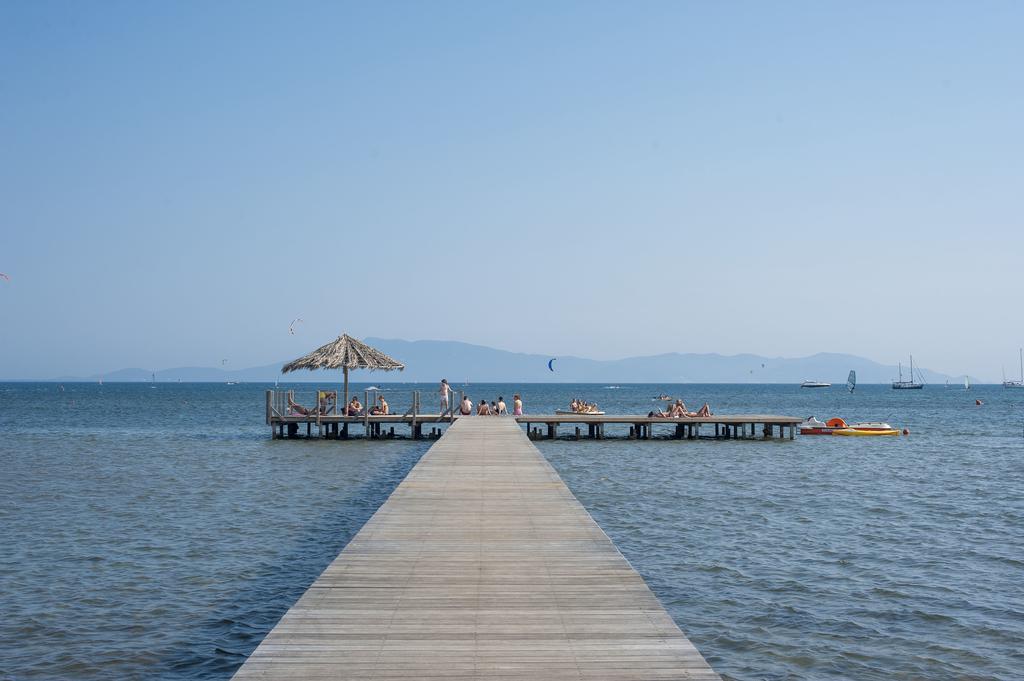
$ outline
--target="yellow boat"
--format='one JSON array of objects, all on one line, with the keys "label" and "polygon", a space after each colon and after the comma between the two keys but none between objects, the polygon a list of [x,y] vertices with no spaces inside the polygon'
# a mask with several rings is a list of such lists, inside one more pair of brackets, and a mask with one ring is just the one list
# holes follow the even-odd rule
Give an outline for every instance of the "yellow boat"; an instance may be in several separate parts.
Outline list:
[{"label": "yellow boat", "polygon": [[832,431],[832,435],[841,436],[899,436],[899,430],[891,428],[886,429],[880,428],[865,428],[850,427],[846,428],[838,429]]}]

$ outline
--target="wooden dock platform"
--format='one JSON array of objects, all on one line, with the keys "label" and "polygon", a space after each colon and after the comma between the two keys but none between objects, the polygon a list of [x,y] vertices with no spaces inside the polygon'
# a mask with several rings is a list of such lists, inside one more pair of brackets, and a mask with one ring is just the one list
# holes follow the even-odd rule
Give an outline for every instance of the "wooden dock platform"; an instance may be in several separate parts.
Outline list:
[{"label": "wooden dock platform", "polygon": [[[632,439],[652,439],[657,428],[661,434],[677,439],[715,438],[720,439],[771,439],[776,437],[794,439],[798,425],[805,419],[790,416],[766,414],[729,414],[704,417],[662,418],[639,414],[535,414],[497,417],[431,413],[421,413],[414,410],[403,414],[346,416],[338,414],[304,414],[288,413],[282,394],[268,389],[266,399],[266,423],[271,426],[272,437],[279,438],[303,436],[345,439],[350,437],[350,426],[360,426],[365,436],[373,438],[393,437],[395,425],[409,426],[412,439],[422,438],[424,425],[430,427],[429,437],[440,437],[443,426],[449,426],[456,421],[499,418],[525,425],[528,435],[534,439],[557,437],[560,426],[575,426],[575,432],[562,431],[567,435],[582,438],[582,426],[587,428],[586,438],[604,439],[606,425],[622,427],[623,434]],[[419,404],[418,395],[412,403]]]},{"label": "wooden dock platform", "polygon": [[235,679],[530,679],[719,679],[644,583],[511,417],[458,419],[431,448],[377,512],[265,638],[235,675]]}]

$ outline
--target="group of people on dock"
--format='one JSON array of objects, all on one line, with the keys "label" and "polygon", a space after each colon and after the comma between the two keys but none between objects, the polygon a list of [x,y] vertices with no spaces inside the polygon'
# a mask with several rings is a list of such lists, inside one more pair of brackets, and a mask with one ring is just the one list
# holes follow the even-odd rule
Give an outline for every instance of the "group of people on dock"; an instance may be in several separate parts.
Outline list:
[{"label": "group of people on dock", "polygon": [[[368,414],[372,416],[390,415],[390,406],[383,395],[378,395],[375,405],[369,408]],[[367,412],[364,411],[364,407],[355,395],[344,409],[344,416],[364,416]]]},{"label": "group of people on dock", "polygon": [[328,415],[333,413],[337,395],[337,391],[317,390],[317,406],[312,408],[308,408],[294,401],[291,391],[289,391],[287,397],[288,407],[291,413],[305,416]]},{"label": "group of people on dock", "polygon": [[[483,398],[475,405],[468,395],[464,395],[457,408],[459,415],[504,416],[510,415],[507,405],[502,395],[489,403]],[[383,394],[379,394],[368,412],[355,395],[342,410],[342,416],[354,417],[390,415],[390,407]],[[317,408],[309,409],[295,402],[289,391],[288,406],[292,413],[311,416],[330,414],[338,395],[333,391],[318,391]],[[713,415],[707,401],[698,411],[688,411],[682,399],[677,399],[667,411],[656,410],[649,412],[648,418],[696,418],[709,417]],[[446,379],[442,379],[439,391],[441,416],[451,414],[455,407],[452,402],[455,398],[454,391]],[[574,397],[570,403],[571,412],[579,414],[600,414],[597,404]],[[511,416],[523,416],[523,400],[519,394],[514,394]]]},{"label": "group of people on dock", "polygon": [[[482,398],[475,409],[472,401],[469,396],[464,394],[459,406],[459,414],[463,416],[478,415],[507,416],[509,412],[503,396],[499,396],[496,401],[489,402]],[[451,402],[454,397],[454,391],[446,379],[442,379],[439,390],[440,402],[440,416],[451,413],[452,409]],[[517,416],[523,415],[523,404],[520,394],[515,394],[513,398],[513,408],[512,415]]]},{"label": "group of people on dock", "polygon": [[707,402],[696,412],[689,412],[681,399],[677,399],[670,409],[666,411],[657,410],[649,412],[648,417],[655,418],[696,418],[709,417],[713,415]]}]

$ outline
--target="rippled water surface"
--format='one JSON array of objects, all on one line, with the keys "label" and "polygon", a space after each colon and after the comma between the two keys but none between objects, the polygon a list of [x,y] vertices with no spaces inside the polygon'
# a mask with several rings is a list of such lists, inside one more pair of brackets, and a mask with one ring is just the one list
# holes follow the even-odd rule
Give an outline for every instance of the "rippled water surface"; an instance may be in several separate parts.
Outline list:
[{"label": "rippled water surface", "polygon": [[708,386],[683,390],[734,412],[765,411],[886,421],[912,430],[908,438],[799,437],[795,442],[656,441],[625,446],[615,442],[538,442],[540,448],[716,670],[732,679],[1024,678],[1024,391],[1005,391],[1000,387],[902,392],[879,386],[862,387],[852,396],[842,390],[820,391],[773,387]]},{"label": "rippled water surface", "polygon": [[[68,386],[4,386],[0,395],[0,577],[0,678],[78,678],[105,679],[135,677],[228,678],[280,617],[353,536],[426,450],[425,443],[377,442],[272,441],[262,422],[262,390],[245,386],[161,385],[151,390],[144,385]],[[25,407],[43,403],[49,410]]]},{"label": "rippled water surface", "polygon": [[[576,394],[597,401],[609,412],[633,413],[653,409],[652,394],[680,394],[692,408],[707,398],[719,412],[765,412],[885,420],[913,431],[904,438],[799,438],[794,441],[544,441],[537,444],[716,669],[734,679],[1023,678],[1024,659],[1024,392],[981,386],[969,392],[935,386],[910,393],[863,385],[853,396],[842,390],[801,390],[787,386],[562,386],[521,386],[529,412],[548,411]],[[272,441],[262,419],[264,386],[176,385],[0,384],[0,678],[227,678],[419,459],[428,443]],[[510,396],[514,386],[473,386],[472,398]],[[395,386],[391,403],[404,410],[408,389]]]}]

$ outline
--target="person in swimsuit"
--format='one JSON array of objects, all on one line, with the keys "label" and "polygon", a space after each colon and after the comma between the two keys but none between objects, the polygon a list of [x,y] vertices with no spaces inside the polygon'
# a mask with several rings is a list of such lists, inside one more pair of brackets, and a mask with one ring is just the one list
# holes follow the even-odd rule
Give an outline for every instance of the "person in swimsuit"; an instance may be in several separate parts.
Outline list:
[{"label": "person in swimsuit", "polygon": [[482,399],[479,404],[477,408],[477,415],[488,415],[490,414],[488,405],[486,401]]},{"label": "person in swimsuit", "polygon": [[523,403],[519,394],[515,394],[513,400],[513,416],[523,416]]},{"label": "person in swimsuit", "polygon": [[497,415],[508,415],[507,407],[502,396],[499,396],[497,404]]},{"label": "person in swimsuit", "polygon": [[297,403],[293,400],[291,392],[288,392],[288,406],[291,411],[298,414],[303,415],[310,415],[312,411]]},{"label": "person in swimsuit", "polygon": [[442,379],[439,390],[440,396],[440,415],[443,416],[450,411],[450,404],[449,400],[452,389],[446,379]]},{"label": "person in swimsuit", "polygon": [[467,416],[472,414],[473,407],[472,402],[468,396],[464,396],[460,406],[460,411],[461,415]]}]

